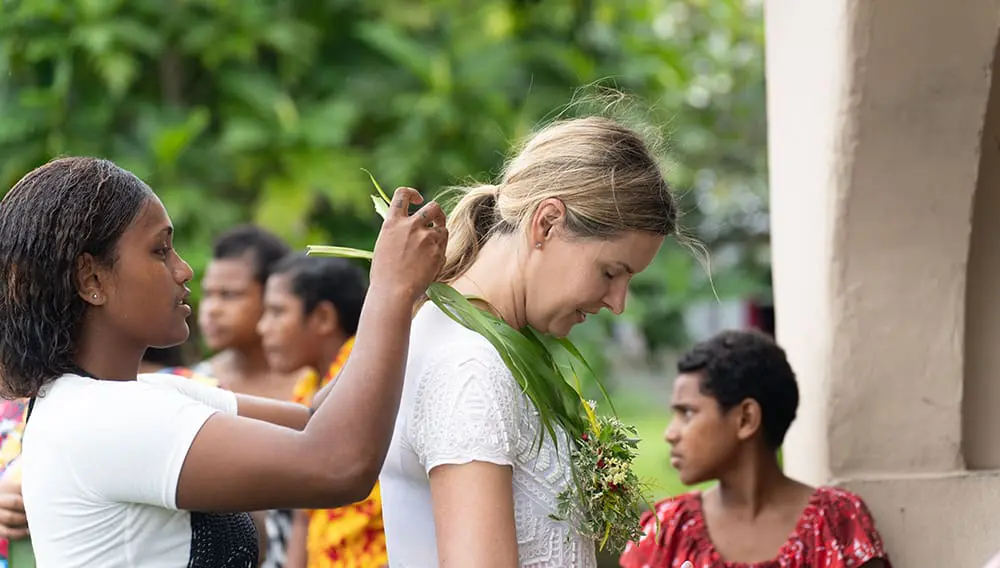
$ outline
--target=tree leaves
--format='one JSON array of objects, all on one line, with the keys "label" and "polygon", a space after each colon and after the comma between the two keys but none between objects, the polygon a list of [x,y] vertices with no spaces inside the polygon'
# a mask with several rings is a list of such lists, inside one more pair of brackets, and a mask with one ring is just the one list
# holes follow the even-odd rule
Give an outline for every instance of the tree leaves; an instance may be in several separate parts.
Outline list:
[{"label": "tree leaves", "polygon": [[[578,88],[596,81],[619,86],[653,109],[647,116],[667,137],[667,175],[682,197],[685,226],[710,241],[744,242],[731,290],[768,289],[759,236],[766,230],[765,135],[761,14],[759,4],[730,0],[593,0],[586,2],[463,2],[263,0],[249,4],[210,0],[175,2],[103,0],[12,0],[3,4],[0,26],[0,193],[30,169],[57,155],[86,154],[111,158],[140,174],[175,207],[178,250],[190,256],[233,221],[260,220],[301,248],[317,233],[337,242],[369,243],[378,226],[369,220],[369,189],[358,168],[365,164],[396,185],[413,186],[432,198],[440,188],[473,178],[484,181],[499,171],[508,149],[538,124],[564,111]],[[650,282],[629,299],[657,345],[684,341],[674,330],[679,306],[708,288],[695,279],[689,288]],[[699,271],[688,250],[667,247],[654,264],[658,275],[686,262],[685,275]],[[658,298],[674,293],[668,307]]]}]

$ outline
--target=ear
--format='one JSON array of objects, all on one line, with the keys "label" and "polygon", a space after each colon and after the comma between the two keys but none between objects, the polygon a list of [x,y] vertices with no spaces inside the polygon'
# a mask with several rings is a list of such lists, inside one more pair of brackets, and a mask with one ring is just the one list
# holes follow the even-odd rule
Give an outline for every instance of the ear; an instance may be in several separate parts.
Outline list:
[{"label": "ear", "polygon": [[336,334],[339,330],[339,317],[336,309],[330,301],[321,301],[308,316],[308,325],[317,333],[324,336],[330,336]]},{"label": "ear", "polygon": [[85,302],[93,306],[103,305],[107,300],[106,283],[108,279],[107,272],[92,254],[84,253],[77,258],[75,277],[78,293]]},{"label": "ear", "polygon": [[532,217],[531,225],[529,231],[529,236],[531,240],[531,246],[535,248],[541,248],[545,242],[554,236],[555,232],[561,229],[564,223],[566,214],[566,210],[565,206],[561,200],[554,198],[550,198],[541,202]]},{"label": "ear", "polygon": [[756,400],[750,399],[746,399],[733,409],[735,418],[737,421],[737,437],[742,441],[748,440],[761,431],[762,425],[762,414],[760,406]]}]

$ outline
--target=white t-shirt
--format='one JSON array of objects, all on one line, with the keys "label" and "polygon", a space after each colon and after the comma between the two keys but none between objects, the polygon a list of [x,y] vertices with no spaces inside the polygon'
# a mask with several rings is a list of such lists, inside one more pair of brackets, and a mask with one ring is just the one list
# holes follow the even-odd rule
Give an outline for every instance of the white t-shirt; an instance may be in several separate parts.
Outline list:
[{"label": "white t-shirt", "polygon": [[194,513],[176,510],[176,491],[181,468],[193,440],[208,418],[219,410],[236,413],[234,395],[173,376],[173,381],[186,381],[179,390],[168,381],[107,381],[66,375],[46,386],[37,398],[24,431],[22,455],[23,495],[38,568],[256,568],[258,545],[253,523],[247,514]]},{"label": "white t-shirt", "polygon": [[454,322],[429,301],[422,307],[413,322],[404,389],[394,435],[380,478],[389,563],[392,568],[421,568],[438,566],[436,536],[428,473],[439,465],[479,461],[512,467],[515,522],[520,566],[535,568],[596,567],[595,545],[566,523],[549,518],[557,512],[557,498],[570,481],[568,439],[562,440],[558,451],[547,433],[540,451],[536,445],[541,427],[538,414],[488,340]]}]

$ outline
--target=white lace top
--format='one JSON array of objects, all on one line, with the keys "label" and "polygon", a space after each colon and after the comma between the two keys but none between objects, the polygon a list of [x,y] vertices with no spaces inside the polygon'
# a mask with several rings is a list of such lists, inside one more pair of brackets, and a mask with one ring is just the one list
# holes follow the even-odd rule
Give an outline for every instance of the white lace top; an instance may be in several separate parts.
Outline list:
[{"label": "white lace top", "polygon": [[413,322],[405,385],[394,435],[380,479],[389,562],[391,568],[432,568],[438,566],[435,527],[428,475],[435,466],[480,461],[513,467],[514,507],[520,566],[533,568],[596,567],[594,542],[578,534],[569,524],[549,518],[557,509],[557,497],[569,480],[568,440],[557,449],[547,434],[539,452],[537,442],[541,426],[538,415],[494,348],[483,338],[454,322],[429,302],[423,306]]}]

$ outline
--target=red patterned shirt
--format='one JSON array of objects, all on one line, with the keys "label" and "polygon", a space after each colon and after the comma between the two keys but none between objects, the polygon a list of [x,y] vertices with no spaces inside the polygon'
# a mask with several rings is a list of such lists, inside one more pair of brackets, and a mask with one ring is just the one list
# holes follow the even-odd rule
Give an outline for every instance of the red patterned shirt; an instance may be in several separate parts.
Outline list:
[{"label": "red patterned shirt", "polygon": [[715,548],[710,538],[701,506],[700,492],[693,492],[659,502],[654,509],[660,522],[659,533],[651,511],[642,517],[644,536],[638,543],[629,543],[620,559],[622,568],[857,568],[872,560],[881,558],[887,568],[891,567],[873,520],[866,506],[858,496],[839,488],[823,487],[815,491],[789,539],[771,560],[755,563],[725,562]]}]

